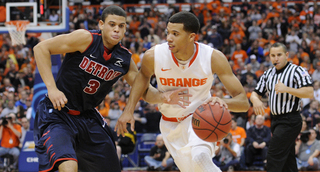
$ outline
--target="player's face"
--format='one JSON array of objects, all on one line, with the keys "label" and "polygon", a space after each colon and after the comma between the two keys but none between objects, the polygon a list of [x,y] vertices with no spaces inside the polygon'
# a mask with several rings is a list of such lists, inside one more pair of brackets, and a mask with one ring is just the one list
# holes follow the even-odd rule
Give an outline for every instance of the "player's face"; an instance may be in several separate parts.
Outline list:
[{"label": "player's face", "polygon": [[278,70],[282,69],[287,63],[287,58],[288,60],[289,53],[284,51],[285,50],[281,47],[272,47],[270,50],[270,59],[272,63],[276,68]]},{"label": "player's face", "polygon": [[171,23],[169,22],[167,26],[167,41],[169,46],[169,50],[174,54],[180,52],[178,51],[184,50],[186,49],[189,42],[193,42],[192,38],[191,33],[184,31],[183,28],[184,25],[180,23]]},{"label": "player's face", "polygon": [[126,18],[122,16],[114,15],[108,15],[105,20],[105,21],[100,20],[99,23],[99,27],[102,32],[103,40],[103,42],[106,47],[111,49],[115,45],[119,42],[120,42],[122,38],[123,38],[126,31]]}]

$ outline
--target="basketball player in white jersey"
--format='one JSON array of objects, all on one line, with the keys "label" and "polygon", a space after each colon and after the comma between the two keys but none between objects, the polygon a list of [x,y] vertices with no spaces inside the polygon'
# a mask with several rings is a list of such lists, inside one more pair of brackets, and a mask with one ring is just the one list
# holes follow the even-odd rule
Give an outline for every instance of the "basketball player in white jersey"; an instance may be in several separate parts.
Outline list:
[{"label": "basketball player in white jersey", "polygon": [[[166,98],[164,96],[161,102],[157,102],[161,113],[163,114],[160,124],[160,129],[164,139],[166,147],[174,159],[175,163],[182,172],[206,172],[221,171],[212,161],[214,154],[214,143],[203,141],[193,131],[191,122],[192,114],[196,109],[200,105],[207,102],[214,103],[216,102],[234,112],[246,112],[249,107],[249,103],[242,85],[232,72],[226,57],[221,52],[201,43],[195,42],[195,38],[200,26],[199,22],[196,16],[189,12],[184,11],[175,14],[170,18],[167,27],[167,43],[157,45],[146,52],[143,58],[141,69],[138,74],[133,85],[127,106],[118,121],[116,127],[118,134],[123,134],[126,130],[126,123],[131,123],[132,129],[134,122],[133,116],[134,108],[139,99],[147,88],[151,76],[155,74],[157,80],[158,88],[161,92],[166,92],[185,87],[191,96],[180,97],[181,99],[189,99],[189,103],[181,102],[180,106],[168,104],[164,103]],[[220,99],[216,97],[211,97],[210,91],[214,78],[214,73],[218,76],[232,97],[229,99]]]}]

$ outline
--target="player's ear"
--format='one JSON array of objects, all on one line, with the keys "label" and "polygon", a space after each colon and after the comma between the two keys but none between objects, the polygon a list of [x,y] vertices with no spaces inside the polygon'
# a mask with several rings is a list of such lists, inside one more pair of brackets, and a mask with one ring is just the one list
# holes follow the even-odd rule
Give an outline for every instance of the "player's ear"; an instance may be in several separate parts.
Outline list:
[{"label": "player's ear", "polygon": [[104,22],[101,20],[99,20],[99,29],[102,30],[103,30]]},{"label": "player's ear", "polygon": [[196,38],[196,34],[195,33],[191,33],[189,36],[190,41],[193,42],[194,42]]}]

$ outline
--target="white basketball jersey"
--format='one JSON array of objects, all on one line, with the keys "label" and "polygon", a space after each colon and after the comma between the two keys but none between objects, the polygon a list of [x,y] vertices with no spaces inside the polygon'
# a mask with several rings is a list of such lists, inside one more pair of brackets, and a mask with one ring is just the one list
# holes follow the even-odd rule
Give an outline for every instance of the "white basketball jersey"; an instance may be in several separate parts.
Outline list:
[{"label": "white basketball jersey", "polygon": [[196,47],[196,51],[194,55],[188,64],[184,65],[179,64],[177,60],[171,52],[169,48],[167,43],[160,44],[155,46],[154,56],[155,61],[154,62],[155,74],[157,81],[159,91],[166,91],[175,90],[182,87],[187,87],[189,92],[193,96],[188,99],[192,103],[188,105],[186,109],[182,108],[178,105],[159,104],[159,109],[161,113],[167,117],[182,117],[194,112],[198,106],[199,106],[207,99],[211,97],[210,92],[214,78],[212,73],[211,66],[211,58],[213,50],[214,49],[204,44],[195,42]]}]

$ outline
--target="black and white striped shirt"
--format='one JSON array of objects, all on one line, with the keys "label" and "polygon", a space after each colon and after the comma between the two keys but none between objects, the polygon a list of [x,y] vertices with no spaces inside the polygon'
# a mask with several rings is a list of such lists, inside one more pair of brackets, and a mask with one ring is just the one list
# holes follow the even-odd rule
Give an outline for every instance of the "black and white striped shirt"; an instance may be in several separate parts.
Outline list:
[{"label": "black and white striped shirt", "polygon": [[287,86],[295,89],[308,86],[312,86],[312,80],[310,76],[306,70],[300,66],[293,64],[288,62],[285,67],[278,71],[277,71],[275,67],[271,68],[264,72],[259,81],[254,91],[261,96],[265,95],[265,93],[268,93],[268,101],[272,115],[279,115],[299,111],[301,110],[300,103],[301,99],[297,97],[287,93],[280,93],[276,94],[275,89],[275,84],[277,84],[279,79],[283,84]]}]

